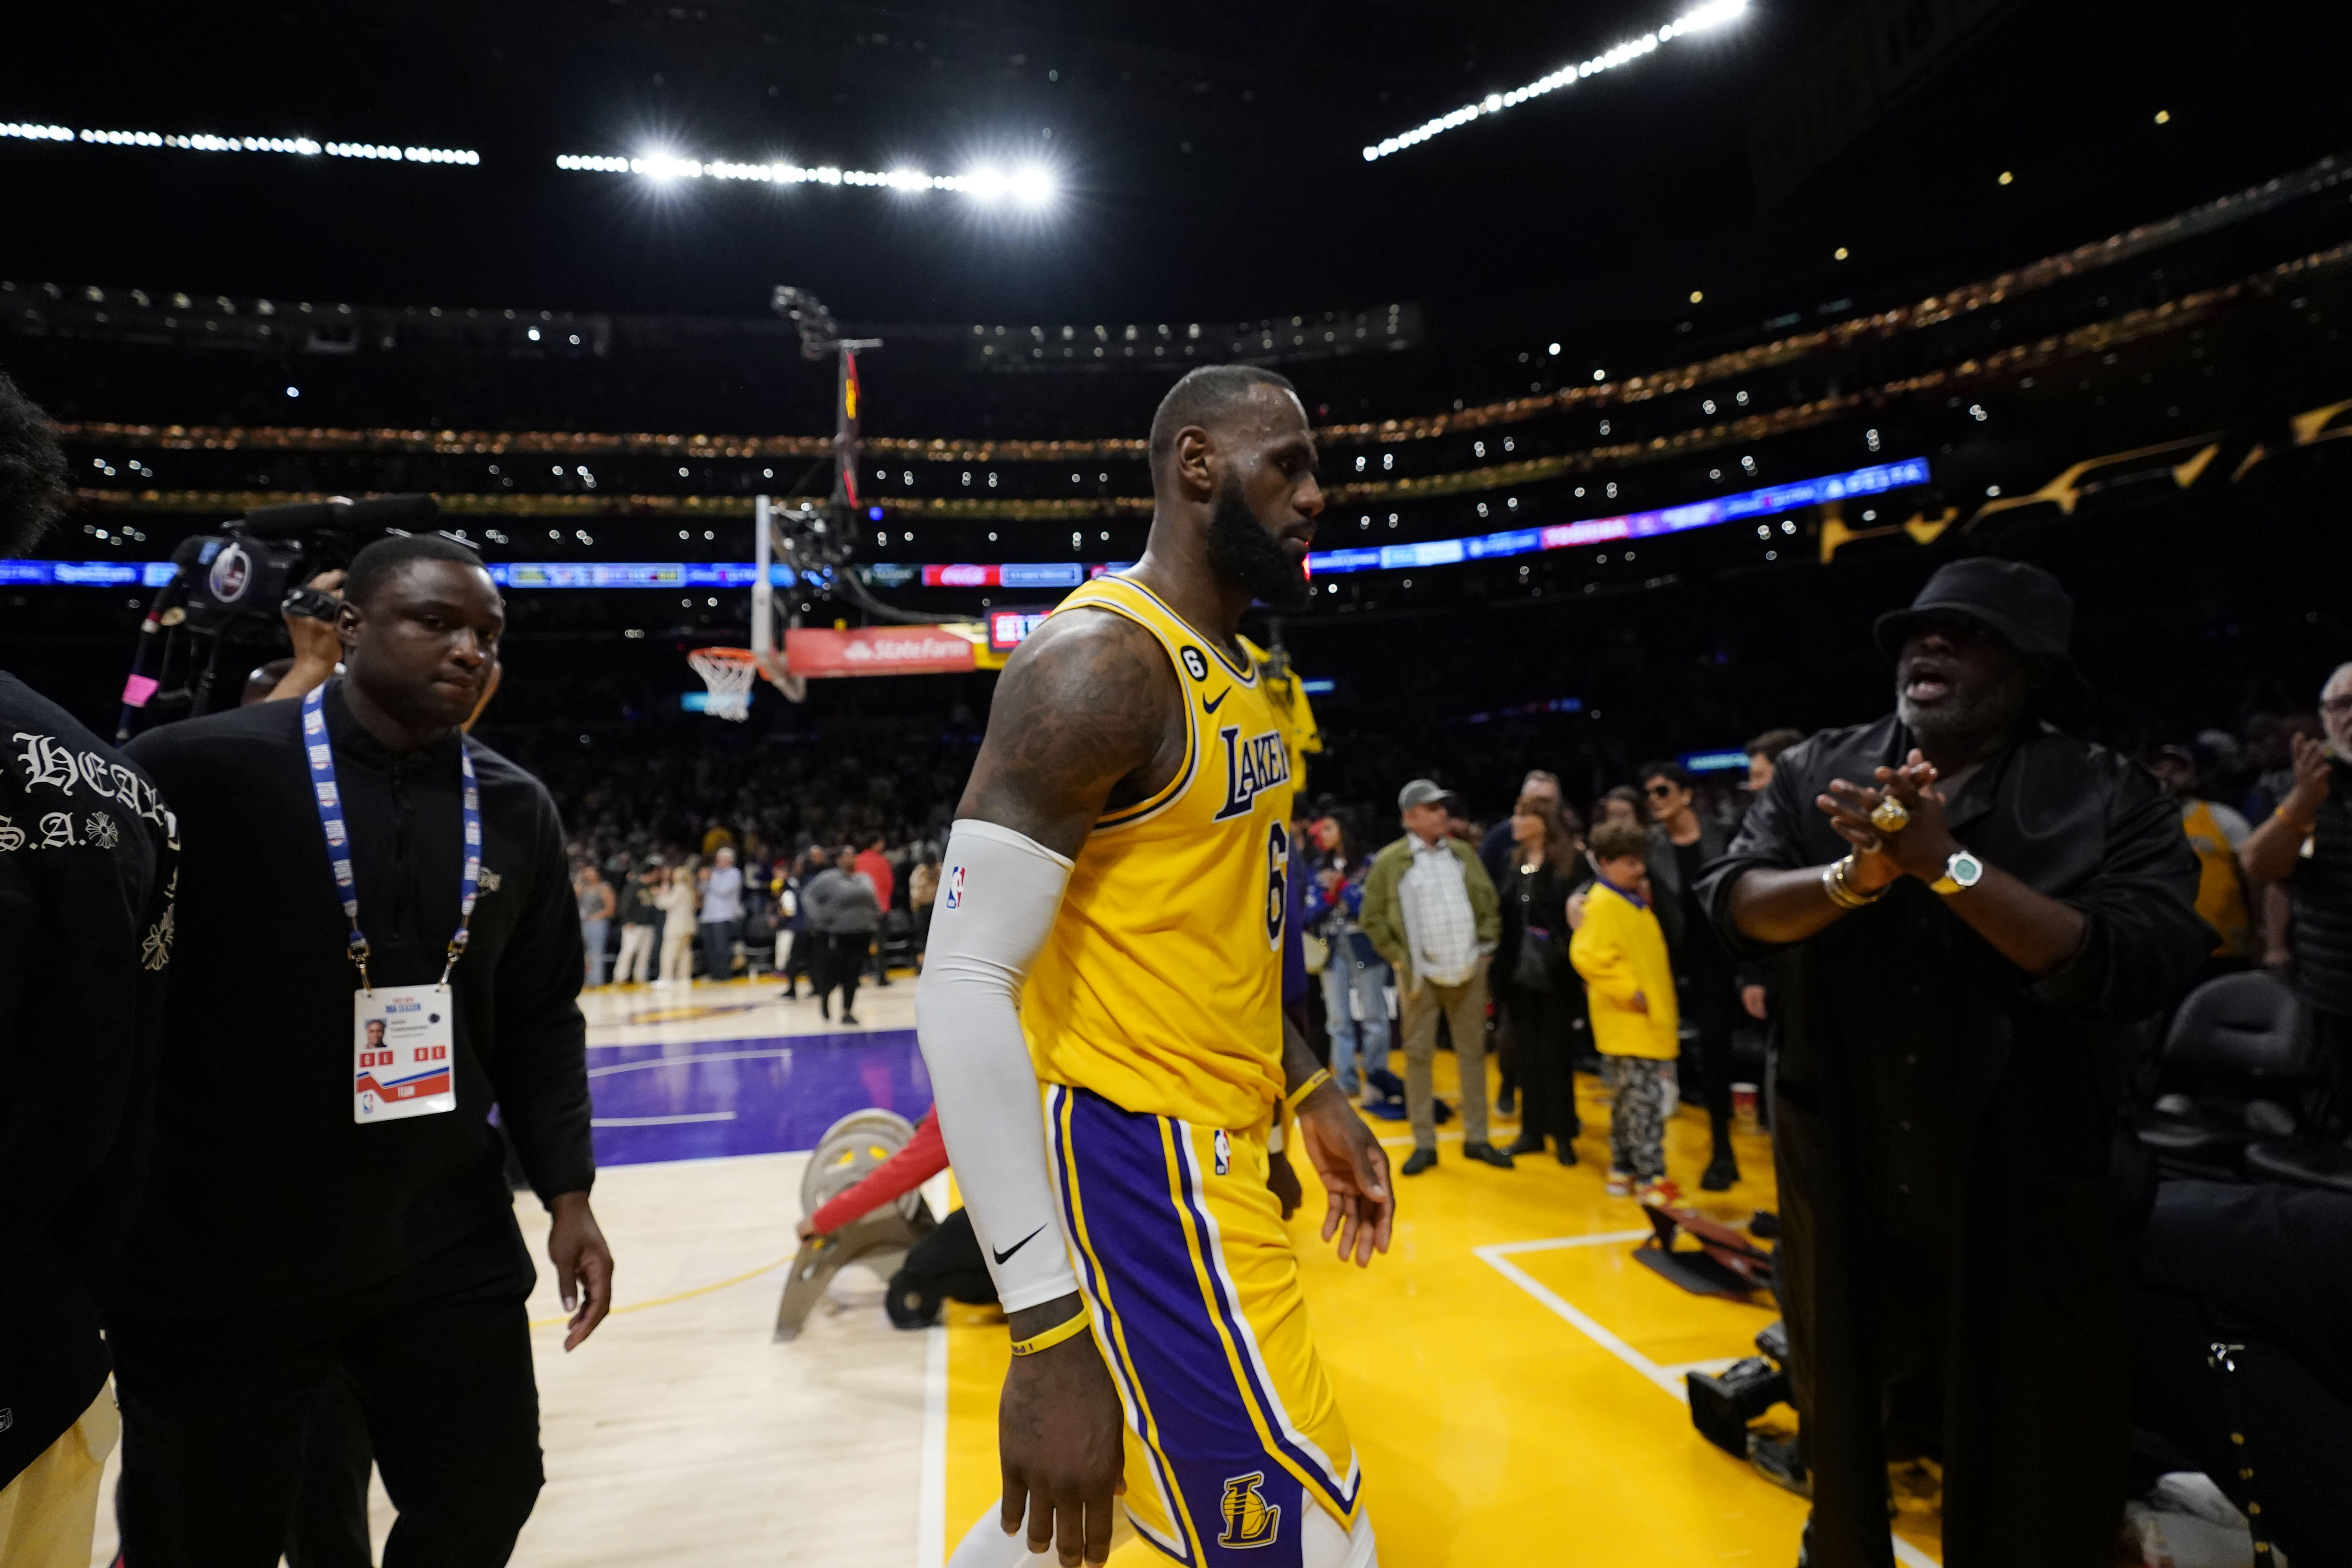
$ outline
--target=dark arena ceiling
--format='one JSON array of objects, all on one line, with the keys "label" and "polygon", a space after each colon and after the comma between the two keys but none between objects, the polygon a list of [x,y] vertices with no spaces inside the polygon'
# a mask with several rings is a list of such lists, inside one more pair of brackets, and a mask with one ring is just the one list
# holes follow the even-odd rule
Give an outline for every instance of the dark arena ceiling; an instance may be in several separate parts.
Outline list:
[{"label": "dark arena ceiling", "polygon": [[[1494,0],[1219,0],[1180,6],[1015,0],[888,5],[643,0],[20,8],[0,62],[0,121],[475,150],[470,168],[0,141],[11,220],[0,228],[0,277],[238,295],[754,317],[778,281],[815,290],[845,319],[887,321],[1234,320],[1414,300],[1437,335],[1526,333],[1601,340],[1770,315],[1885,287],[1958,282],[2200,201],[2343,148],[2349,19],[2344,6],[2026,4],[2014,0],[1754,0],[1737,19],[1376,163],[1365,145],[1603,51],[1692,11],[1676,0],[1568,6]],[[955,195],[637,178],[559,171],[556,157],[647,153],[951,173],[982,160],[1050,167],[1060,195],[1040,214],[982,211]],[[1909,30],[1908,75],[1863,90],[1840,75],[1839,50]]]},{"label": "dark arena ceiling", "polygon": [[[2121,711],[2168,712],[2195,689],[2216,711],[2335,649],[2347,619],[2340,500],[2352,447],[2351,6],[1925,0],[1618,0],[1585,6],[1410,0],[1197,4],[420,4],[18,10],[0,58],[0,363],[62,426],[75,506],[5,591],[9,666],[106,723],[145,598],[107,591],[252,507],[331,496],[425,490],[510,584],[515,613],[510,658],[599,671],[596,698],[518,680],[563,729],[674,701],[685,647],[746,640],[752,498],[827,489],[835,378],[767,307],[778,284],[810,290],[878,352],[864,354],[855,574],[899,612],[949,619],[1047,604],[1084,574],[1141,551],[1151,503],[1139,438],[1175,368],[1207,357],[1270,361],[1296,378],[1320,434],[1329,504],[1312,609],[1284,619],[1304,665],[1354,671],[1336,720],[1409,748],[1441,673],[1414,629],[1474,627],[1494,658],[1446,701],[1582,726],[1634,758],[1677,712],[1720,738],[1863,711],[1880,680],[1866,626],[1942,556],[1988,550],[2043,560],[2081,594],[2085,660]],[[1050,200],[857,183],[903,170],[1050,181]],[[1371,160],[1364,149],[1489,100],[1503,107]],[[734,165],[667,180],[593,166],[633,158]],[[2193,668],[2140,658],[2152,629],[2177,656],[2182,625],[2207,639]],[[814,591],[801,614],[863,617],[865,603]],[[256,138],[236,153],[159,143]]]}]

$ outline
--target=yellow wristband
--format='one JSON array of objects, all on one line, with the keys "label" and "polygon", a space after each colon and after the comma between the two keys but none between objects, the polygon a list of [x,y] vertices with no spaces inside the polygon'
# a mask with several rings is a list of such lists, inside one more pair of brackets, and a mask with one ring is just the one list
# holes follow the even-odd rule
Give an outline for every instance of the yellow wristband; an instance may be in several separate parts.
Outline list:
[{"label": "yellow wristband", "polygon": [[1013,1341],[1010,1352],[1016,1357],[1031,1355],[1067,1341],[1087,1331],[1091,1324],[1090,1315],[1084,1310],[1062,1323],[1028,1339]]},{"label": "yellow wristband", "polygon": [[1295,1113],[1300,1103],[1318,1087],[1331,1080],[1332,1076],[1327,1068],[1319,1068],[1297,1089],[1286,1096],[1284,1102],[1286,1109]]}]

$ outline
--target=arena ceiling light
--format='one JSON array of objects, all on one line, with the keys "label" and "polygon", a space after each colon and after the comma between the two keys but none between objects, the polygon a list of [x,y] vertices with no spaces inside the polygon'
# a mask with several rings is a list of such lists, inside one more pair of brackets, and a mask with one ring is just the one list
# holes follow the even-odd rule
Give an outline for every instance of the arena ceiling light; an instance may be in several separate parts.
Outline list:
[{"label": "arena ceiling light", "polygon": [[556,157],[556,167],[566,172],[635,175],[663,184],[692,179],[748,182],[775,185],[811,184],[877,188],[913,194],[939,191],[962,194],[983,205],[1006,204],[1034,209],[1050,204],[1060,187],[1051,168],[1033,161],[1007,167],[982,163],[960,174],[934,174],[908,166],[884,172],[853,170],[828,165],[804,166],[782,160],[761,163],[698,160],[660,151],[635,157],[566,154]]},{"label": "arena ceiling light", "polygon": [[1748,0],[1709,0],[1677,20],[1621,44],[1588,60],[1565,66],[1537,81],[1507,92],[1495,93],[1361,150],[1365,162],[1374,162],[1420,144],[1444,132],[1574,84],[1578,80],[1629,64],[1675,39],[1725,25],[1745,14]]},{"label": "arena ceiling light", "polygon": [[209,153],[252,153],[470,166],[480,164],[480,154],[473,150],[342,142],[320,142],[308,137],[229,137],[203,132],[178,134],[149,131],[80,129],[38,123],[0,122],[0,139],[111,147],[147,148]]}]

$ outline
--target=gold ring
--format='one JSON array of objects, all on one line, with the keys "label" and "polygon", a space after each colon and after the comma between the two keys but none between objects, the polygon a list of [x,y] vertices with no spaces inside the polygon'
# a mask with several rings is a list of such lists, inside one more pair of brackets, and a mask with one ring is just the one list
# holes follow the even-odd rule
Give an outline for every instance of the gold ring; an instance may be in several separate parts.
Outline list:
[{"label": "gold ring", "polygon": [[1891,795],[1883,799],[1870,813],[1870,821],[1883,832],[1888,834],[1898,833],[1909,824],[1910,815],[1903,805]]}]

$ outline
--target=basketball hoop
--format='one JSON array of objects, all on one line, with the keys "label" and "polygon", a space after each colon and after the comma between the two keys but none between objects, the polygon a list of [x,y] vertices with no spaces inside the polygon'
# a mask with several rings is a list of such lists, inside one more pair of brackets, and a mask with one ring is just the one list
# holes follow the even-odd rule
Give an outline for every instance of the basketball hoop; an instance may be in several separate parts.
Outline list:
[{"label": "basketball hoop", "polygon": [[688,657],[691,668],[705,679],[709,693],[704,711],[711,716],[737,721],[748,721],[752,684],[758,673],[757,659],[750,649],[716,647],[691,650]]}]

